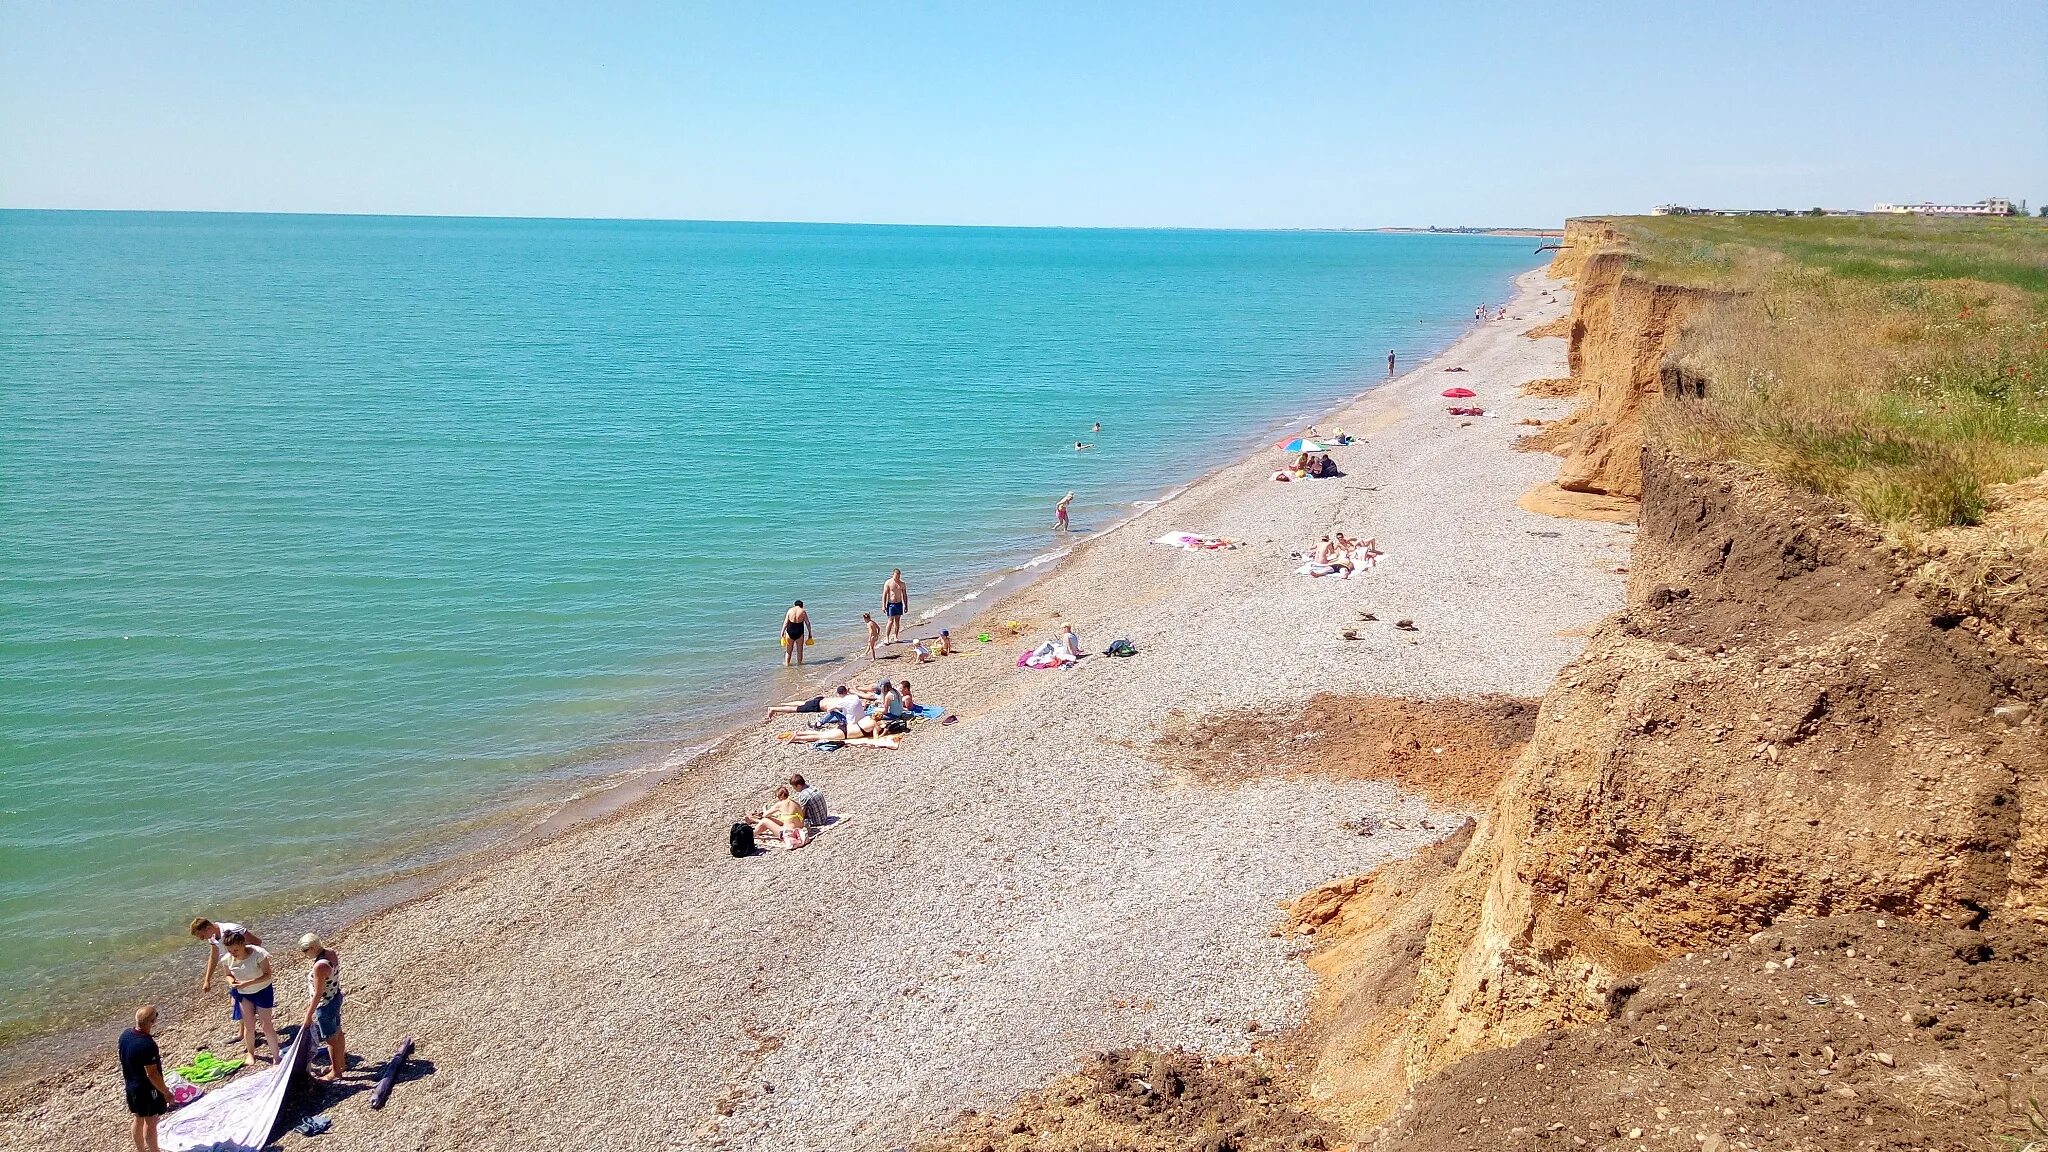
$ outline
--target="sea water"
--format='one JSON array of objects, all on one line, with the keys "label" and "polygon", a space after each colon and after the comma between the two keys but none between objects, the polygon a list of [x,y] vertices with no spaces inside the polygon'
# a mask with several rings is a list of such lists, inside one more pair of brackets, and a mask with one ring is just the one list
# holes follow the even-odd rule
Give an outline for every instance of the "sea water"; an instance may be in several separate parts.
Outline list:
[{"label": "sea water", "polygon": [[181,214],[0,212],[0,1038],[104,1009],[173,947],[192,913],[254,919],[406,869],[513,807],[562,797],[596,774],[660,764],[763,695],[800,686],[781,672],[776,627],[795,597],[813,609],[823,657],[850,650],[890,568],[908,573],[915,616],[1053,548],[1052,504],[1070,489],[1081,534],[1383,375],[1390,348],[1409,363],[1444,344],[1536,258],[1531,239],[1348,233],[1071,230]]}]

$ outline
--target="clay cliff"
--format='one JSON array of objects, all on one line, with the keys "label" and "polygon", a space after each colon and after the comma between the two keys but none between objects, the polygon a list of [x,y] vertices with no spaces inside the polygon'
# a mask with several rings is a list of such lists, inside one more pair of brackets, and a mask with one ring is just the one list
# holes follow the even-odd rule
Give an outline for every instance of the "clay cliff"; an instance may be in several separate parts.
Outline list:
[{"label": "clay cliff", "polygon": [[1473,1055],[1611,1022],[1648,972],[1705,950],[1737,946],[1773,926],[1855,915],[1971,932],[2034,931],[2048,920],[2048,476],[1996,489],[1986,523],[1895,542],[1835,504],[1740,465],[1692,460],[1643,442],[1642,411],[1657,399],[1670,343],[1703,295],[1639,280],[1602,223],[1574,221],[1557,266],[1577,276],[1570,363],[1585,400],[1560,483],[1640,501],[1627,609],[1606,621],[1544,699],[1533,738],[1467,842],[1369,878],[1344,881],[1303,898],[1296,915],[1321,926],[1316,967],[1327,983],[1311,1034],[1310,1098],[1354,1132],[1392,1115],[1411,1090]]},{"label": "clay cliff", "polygon": [[1552,274],[1571,279],[1575,293],[1568,332],[1570,379],[1583,403],[1568,419],[1545,430],[1544,441],[1565,459],[1556,481],[1525,495],[1521,505],[1539,513],[1614,520],[1631,518],[1642,495],[1643,414],[1647,405],[1665,389],[1662,368],[1686,321],[1717,295],[1700,289],[1658,283],[1634,273],[1622,235],[1604,220],[1572,220],[1551,267]]}]

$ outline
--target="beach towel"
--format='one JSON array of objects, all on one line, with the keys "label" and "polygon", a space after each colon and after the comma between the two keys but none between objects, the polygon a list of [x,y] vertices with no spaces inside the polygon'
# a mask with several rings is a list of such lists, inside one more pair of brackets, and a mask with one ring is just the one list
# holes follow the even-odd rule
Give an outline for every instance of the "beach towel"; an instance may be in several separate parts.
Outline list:
[{"label": "beach towel", "polygon": [[310,1054],[310,1030],[300,1029],[278,1063],[209,1092],[190,1105],[164,1116],[158,1129],[160,1147],[167,1152],[255,1152],[267,1146],[287,1096],[305,1077]]},{"label": "beach towel", "polygon": [[1181,531],[1167,533],[1153,542],[1161,545],[1195,551],[1234,549],[1239,546],[1237,542],[1225,538],[1204,536],[1199,534]]},{"label": "beach towel", "polygon": [[223,1059],[209,1050],[201,1049],[186,1064],[176,1067],[173,1072],[195,1085],[206,1085],[227,1079],[247,1063],[246,1057],[239,1056]]},{"label": "beach towel", "polygon": [[945,714],[945,708],[928,704],[921,704],[910,710],[911,717],[915,720],[933,720],[942,718]]},{"label": "beach towel", "polygon": [[901,733],[882,736],[870,737],[855,737],[844,742],[845,746],[852,747],[868,747],[883,748],[893,750],[900,749],[902,738]]},{"label": "beach towel", "polygon": [[1019,656],[1017,663],[1018,667],[1040,670],[1064,667],[1078,662],[1078,655],[1055,641],[1047,641]]},{"label": "beach towel", "polygon": [[[850,819],[850,815],[843,813],[834,813],[821,823],[810,826],[806,846],[816,842],[826,832],[844,827]],[[770,837],[756,836],[756,849],[759,854],[774,851],[795,851],[778,836]]]}]

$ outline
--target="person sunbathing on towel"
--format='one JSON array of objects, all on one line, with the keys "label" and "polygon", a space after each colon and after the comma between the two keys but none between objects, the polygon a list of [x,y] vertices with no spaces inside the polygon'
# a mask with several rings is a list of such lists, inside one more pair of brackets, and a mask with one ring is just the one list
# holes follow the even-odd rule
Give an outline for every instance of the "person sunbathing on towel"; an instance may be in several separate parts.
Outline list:
[{"label": "person sunbathing on towel", "polygon": [[[821,695],[802,700],[790,701],[770,706],[766,715],[766,719],[771,719],[778,715],[823,713],[831,709],[833,699]],[[847,687],[842,685],[836,688],[836,697],[843,697],[847,696]]]},{"label": "person sunbathing on towel", "polygon": [[780,839],[785,846],[792,849],[799,848],[808,843],[809,833],[803,809],[792,797],[790,789],[787,785],[777,786],[775,802],[765,812],[750,814],[749,821],[757,838]]},{"label": "person sunbathing on towel", "polygon": [[1319,539],[1312,549],[1309,558],[1308,574],[1317,577],[1329,575],[1340,571],[1338,551],[1330,536],[1326,534]]}]

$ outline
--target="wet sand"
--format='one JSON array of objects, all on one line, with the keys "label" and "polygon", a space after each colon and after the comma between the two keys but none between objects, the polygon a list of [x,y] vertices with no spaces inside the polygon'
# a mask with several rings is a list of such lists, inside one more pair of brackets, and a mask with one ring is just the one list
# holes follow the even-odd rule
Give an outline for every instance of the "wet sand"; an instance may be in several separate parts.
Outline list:
[{"label": "wet sand", "polygon": [[[1270,449],[1204,477],[1176,498],[1091,541],[965,629],[962,653],[924,665],[892,658],[862,677],[910,677],[921,701],[948,706],[958,723],[919,725],[900,749],[818,752],[777,742],[793,718],[739,730],[622,810],[512,853],[339,934],[359,1087],[402,1036],[415,1035],[432,1070],[371,1113],[362,1093],[332,1092],[326,1149],[627,1148],[892,1148],[935,1131],[962,1108],[996,1108],[1104,1046],[1151,1042],[1226,1054],[1299,1019],[1311,984],[1292,943],[1269,935],[1281,899],[1414,848],[1456,818],[1384,784],[1265,779],[1229,787],[1202,785],[1152,762],[1144,752],[1175,714],[1298,705],[1317,692],[1537,695],[1582,642],[1574,634],[1619,605],[1628,528],[1539,517],[1515,508],[1516,496],[1555,473],[1554,457],[1513,451],[1518,417],[1562,415],[1570,401],[1516,398],[1521,381],[1563,374],[1564,341],[1519,335],[1564,313],[1569,296],[1531,272],[1504,322],[1485,323],[1438,359],[1368,393],[1323,421],[1364,441],[1333,453],[1347,476],[1299,484],[1270,481],[1283,457]],[[0,1108],[0,1143],[23,1147],[121,1146],[126,1130],[117,1074],[104,1058],[43,1083]],[[805,772],[850,819],[800,851],[737,861],[726,854],[726,825],[789,771]],[[1296,553],[1332,527],[1379,539],[1382,564],[1350,581],[1298,577]],[[1073,671],[1020,671],[1015,656],[1069,620],[1092,652],[1126,636],[1141,650],[1132,660],[1091,657]],[[177,1011],[160,1035],[169,1060],[230,1035],[221,1015]],[[1236,551],[1185,553],[1149,542],[1176,528],[1244,540]],[[1457,383],[1474,389],[1493,418],[1449,418],[1437,393]],[[280,1020],[302,1013],[304,975],[296,956],[280,966]],[[1407,825],[1362,839],[1339,824],[1370,813]],[[816,692],[851,674],[841,663],[801,682]],[[258,924],[278,943],[296,936],[301,924]]]}]

